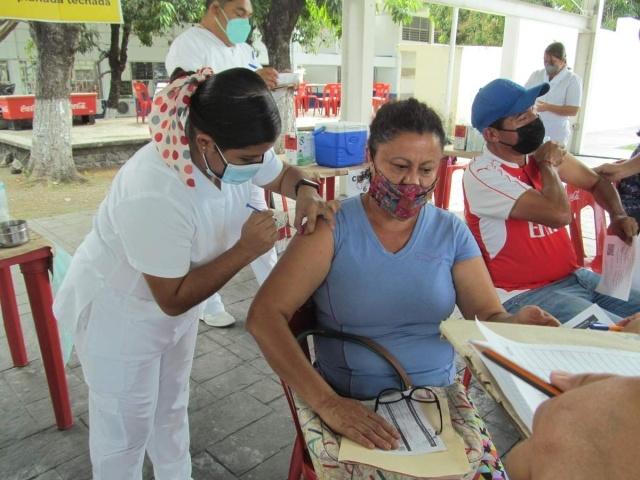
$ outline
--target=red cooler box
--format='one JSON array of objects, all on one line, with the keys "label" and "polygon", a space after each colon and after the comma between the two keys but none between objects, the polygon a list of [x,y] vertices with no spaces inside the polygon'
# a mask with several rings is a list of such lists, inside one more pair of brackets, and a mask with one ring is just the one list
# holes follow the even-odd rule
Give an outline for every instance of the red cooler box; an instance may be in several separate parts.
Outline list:
[{"label": "red cooler box", "polygon": [[[32,120],[35,108],[35,95],[11,95],[9,96],[0,96],[0,110],[3,119],[9,122],[10,127],[18,125],[20,120]],[[71,93],[70,98],[73,116],[82,117],[86,123],[93,123],[94,117],[96,113],[97,99],[97,93],[93,92],[89,93]]]}]

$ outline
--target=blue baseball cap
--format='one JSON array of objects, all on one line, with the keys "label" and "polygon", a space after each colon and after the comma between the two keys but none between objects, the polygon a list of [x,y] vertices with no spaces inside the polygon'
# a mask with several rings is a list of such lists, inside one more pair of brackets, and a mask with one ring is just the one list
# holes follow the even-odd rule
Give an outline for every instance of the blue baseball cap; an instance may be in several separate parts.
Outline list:
[{"label": "blue baseball cap", "polygon": [[480,89],[476,95],[472,105],[472,125],[481,132],[497,120],[524,112],[533,105],[538,97],[547,93],[550,87],[548,83],[543,83],[528,89],[510,80],[501,78],[492,81]]}]

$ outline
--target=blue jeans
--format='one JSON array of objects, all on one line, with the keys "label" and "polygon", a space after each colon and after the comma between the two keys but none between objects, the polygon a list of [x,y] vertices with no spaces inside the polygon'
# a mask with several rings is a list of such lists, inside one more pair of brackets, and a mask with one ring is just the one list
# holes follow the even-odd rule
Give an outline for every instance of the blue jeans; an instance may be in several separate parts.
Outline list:
[{"label": "blue jeans", "polygon": [[564,278],[549,285],[522,293],[506,301],[503,305],[509,313],[515,313],[522,307],[526,305],[536,305],[555,316],[561,323],[565,323],[594,303],[599,305],[602,309],[619,317],[624,318],[640,311],[640,292],[633,289],[627,302],[594,291],[600,280],[599,275],[589,270],[581,268]]}]

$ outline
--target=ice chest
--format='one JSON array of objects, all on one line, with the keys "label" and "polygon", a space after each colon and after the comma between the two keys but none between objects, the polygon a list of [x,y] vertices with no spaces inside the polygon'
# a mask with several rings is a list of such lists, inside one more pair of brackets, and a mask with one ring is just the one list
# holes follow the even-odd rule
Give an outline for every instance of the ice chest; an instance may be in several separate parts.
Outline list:
[{"label": "ice chest", "polygon": [[335,168],[360,164],[364,162],[367,137],[367,126],[356,122],[337,122],[319,125],[314,129],[315,159],[318,165]]}]

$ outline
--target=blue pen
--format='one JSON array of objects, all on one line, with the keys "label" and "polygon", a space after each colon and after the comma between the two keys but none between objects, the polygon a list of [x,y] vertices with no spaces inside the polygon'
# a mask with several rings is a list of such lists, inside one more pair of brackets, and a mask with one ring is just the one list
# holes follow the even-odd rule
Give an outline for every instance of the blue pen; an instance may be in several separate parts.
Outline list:
[{"label": "blue pen", "polygon": [[254,206],[249,203],[248,204],[247,202],[246,207],[250,208],[255,211],[258,212],[259,212],[263,211]]},{"label": "blue pen", "polygon": [[615,331],[617,332],[622,331],[623,327],[613,324],[615,325],[609,325],[601,323],[593,323],[588,326],[589,329],[603,331]]},{"label": "blue pen", "polygon": [[250,68],[254,70],[254,71],[259,69],[259,66],[251,63],[248,64],[248,65]]}]

